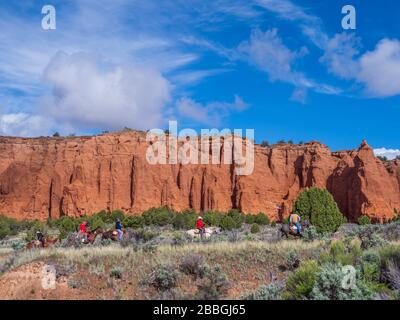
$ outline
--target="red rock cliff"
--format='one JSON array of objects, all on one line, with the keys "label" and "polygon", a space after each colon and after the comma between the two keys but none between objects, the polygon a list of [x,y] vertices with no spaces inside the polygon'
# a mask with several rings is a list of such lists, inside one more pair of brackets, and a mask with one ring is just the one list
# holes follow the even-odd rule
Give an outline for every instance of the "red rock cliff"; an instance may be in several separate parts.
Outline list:
[{"label": "red rock cliff", "polygon": [[191,208],[198,210],[225,210],[236,207],[246,213],[266,212],[271,218],[276,220],[288,215],[294,200],[302,188],[315,186],[328,189],[337,201],[342,212],[352,221],[363,213],[379,221],[393,218],[395,210],[400,210],[400,166],[395,162],[386,166],[375,157],[371,148],[364,141],[358,150],[331,153],[327,147],[316,142],[300,146],[292,145],[278,145],[271,148],[255,147],[255,165],[253,174],[248,176],[235,176],[232,165],[149,165],[145,156],[148,145],[143,132],[126,132],[90,137],[50,138],[37,138],[33,139],[0,137],[0,213],[20,219],[38,219],[57,218],[63,215],[76,216],[93,213],[105,209],[112,210],[121,209],[129,213],[139,213],[149,208],[167,205],[176,210]]}]

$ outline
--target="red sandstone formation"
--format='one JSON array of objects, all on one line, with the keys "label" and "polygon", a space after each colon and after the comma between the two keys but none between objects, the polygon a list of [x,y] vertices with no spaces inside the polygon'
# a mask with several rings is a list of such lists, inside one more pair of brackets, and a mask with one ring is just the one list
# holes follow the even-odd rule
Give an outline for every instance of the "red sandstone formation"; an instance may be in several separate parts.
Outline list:
[{"label": "red sandstone formation", "polygon": [[192,208],[199,210],[217,210],[226,211],[235,207],[246,213],[266,212],[274,221],[287,216],[297,195],[303,188],[315,186],[328,189],[333,195],[343,213],[352,221],[363,213],[376,220],[383,221],[393,218],[395,210],[400,210],[400,165],[396,161],[386,166],[375,157],[371,148],[364,141],[358,150],[332,153],[326,146],[316,142],[300,145],[277,145],[270,148],[255,146],[255,165],[253,174],[248,176],[235,176],[232,165],[150,165],[144,156],[149,145],[143,133],[134,131],[89,137],[47,138],[22,138],[0,137],[0,213],[20,219],[37,219],[57,218],[63,215],[76,216],[97,212],[104,209],[109,210],[121,209],[128,213],[136,214],[150,208],[166,205],[177,210]]}]

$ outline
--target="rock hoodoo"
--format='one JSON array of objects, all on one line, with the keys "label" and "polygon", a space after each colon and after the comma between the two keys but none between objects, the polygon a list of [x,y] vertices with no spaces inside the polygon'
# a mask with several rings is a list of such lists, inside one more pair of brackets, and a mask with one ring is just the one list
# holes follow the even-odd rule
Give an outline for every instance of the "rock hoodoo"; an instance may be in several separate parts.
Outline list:
[{"label": "rock hoodoo", "polygon": [[357,219],[362,213],[376,220],[382,221],[394,218],[395,210],[400,211],[400,164],[397,160],[386,165],[375,157],[372,150],[364,140],[358,150],[331,152],[326,146],[316,142],[300,145],[276,145],[270,148],[255,146],[254,154],[255,162],[253,175],[236,177],[231,165],[222,164],[212,165],[181,165],[177,164],[151,165],[146,161],[146,151],[149,144],[145,138],[145,133],[133,131],[88,137],[48,138],[22,138],[0,137],[0,214],[21,219],[37,219],[57,218],[64,215],[75,216],[97,212],[104,209],[109,210],[121,209],[128,213],[137,214],[149,208],[167,205],[176,210],[191,208],[198,210],[217,210],[226,211],[235,207],[246,213],[266,212],[274,221],[287,216],[297,195],[303,188],[315,186],[329,189],[343,213],[351,220]]}]

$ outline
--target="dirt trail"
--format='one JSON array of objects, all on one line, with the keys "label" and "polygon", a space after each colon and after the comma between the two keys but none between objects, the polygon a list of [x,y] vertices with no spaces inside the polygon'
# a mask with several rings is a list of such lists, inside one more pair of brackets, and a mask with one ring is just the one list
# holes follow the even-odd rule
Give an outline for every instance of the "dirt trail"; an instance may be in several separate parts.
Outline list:
[{"label": "dirt trail", "polygon": [[51,300],[66,299],[70,300],[87,299],[94,299],[90,291],[83,291],[70,288],[65,277],[59,277],[55,283],[55,289],[45,289],[43,286],[42,281],[45,275],[44,273],[44,269],[46,265],[44,262],[34,262],[22,266],[4,274],[4,275],[0,277],[0,300],[11,300],[15,299],[22,300]]}]

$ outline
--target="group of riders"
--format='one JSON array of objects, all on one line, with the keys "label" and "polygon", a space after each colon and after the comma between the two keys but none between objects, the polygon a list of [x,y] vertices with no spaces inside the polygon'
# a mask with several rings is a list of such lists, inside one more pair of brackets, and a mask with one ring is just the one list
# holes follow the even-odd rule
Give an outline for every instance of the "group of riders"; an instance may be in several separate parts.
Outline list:
[{"label": "group of riders", "polygon": [[[302,232],[301,219],[299,215],[293,212],[290,214],[289,221],[289,227],[293,234],[300,236],[302,235]],[[201,238],[203,238],[205,233],[205,225],[201,216],[200,215],[196,221],[195,225]]]},{"label": "group of riders", "polygon": [[[294,234],[301,235],[301,219],[299,215],[295,213],[291,213],[289,220],[289,225]],[[194,224],[201,238],[203,238],[205,233],[205,222],[204,224],[203,219],[200,215]],[[79,233],[83,240],[86,241],[88,240],[88,230],[89,224],[87,221],[83,221],[79,227]],[[124,232],[123,227],[119,218],[115,219],[115,229],[118,235],[117,240],[120,241],[123,239]],[[36,232],[37,239],[42,245],[43,248],[45,245],[45,235],[40,231]]]},{"label": "group of riders", "polygon": [[[79,235],[82,239],[82,242],[87,242],[89,233],[88,228],[89,228],[89,224],[87,221],[83,221],[79,226]],[[122,224],[119,218],[118,217],[115,221],[115,229],[117,233],[117,240],[120,241],[124,238],[123,237],[124,233]],[[36,237],[39,242],[40,242],[42,247],[46,247],[45,246],[46,239],[42,231],[40,231],[40,230],[36,232]]]}]

